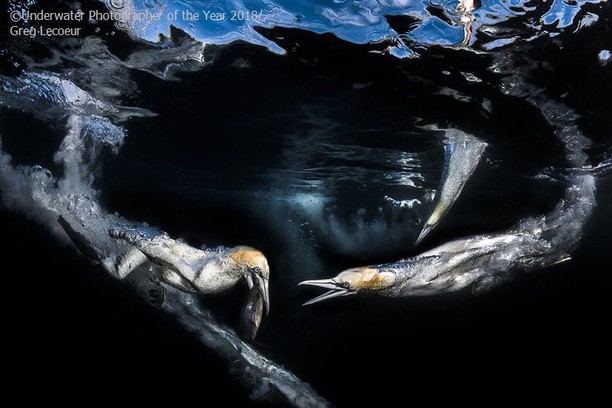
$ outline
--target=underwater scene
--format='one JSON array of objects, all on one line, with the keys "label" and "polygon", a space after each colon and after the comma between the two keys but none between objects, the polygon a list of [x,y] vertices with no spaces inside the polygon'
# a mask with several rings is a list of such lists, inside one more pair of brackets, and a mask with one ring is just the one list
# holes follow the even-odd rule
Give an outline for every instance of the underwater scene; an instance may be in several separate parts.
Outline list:
[{"label": "underwater scene", "polygon": [[609,323],[612,316],[612,48],[612,4],[605,0],[99,0],[75,1],[9,0],[2,15],[0,51],[0,226],[3,233],[5,335],[14,360],[5,367],[16,384],[31,386],[48,401],[68,401],[77,391],[113,400],[130,396],[143,402],[194,398],[200,405],[331,407],[410,405],[424,399],[485,400],[485,392],[521,400],[524,392],[561,395],[602,380],[588,367],[607,367],[611,361]]}]

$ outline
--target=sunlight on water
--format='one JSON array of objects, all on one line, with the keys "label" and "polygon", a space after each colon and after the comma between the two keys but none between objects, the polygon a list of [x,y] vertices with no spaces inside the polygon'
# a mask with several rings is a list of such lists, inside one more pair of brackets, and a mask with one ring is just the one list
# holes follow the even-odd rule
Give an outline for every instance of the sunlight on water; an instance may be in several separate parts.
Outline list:
[{"label": "sunlight on water", "polygon": [[[477,49],[494,49],[514,42],[519,38],[528,40],[536,34],[556,34],[580,20],[578,29],[591,24],[597,16],[583,11],[583,5],[602,3],[606,0],[581,0],[570,2],[563,0],[535,3],[523,0],[485,0],[476,4],[473,0],[364,0],[360,1],[302,0],[245,0],[239,1],[219,0],[184,2],[154,2],[143,0],[105,1],[110,8],[125,15],[124,27],[137,36],[148,41],[157,42],[159,34],[169,35],[170,24],[182,29],[197,40],[207,43],[220,44],[241,40],[265,46],[275,52],[284,53],[284,49],[256,29],[280,27],[308,30],[317,33],[331,33],[343,40],[358,44],[386,43],[391,54],[400,57],[413,57],[419,46],[439,45],[448,46],[472,45]],[[160,18],[129,18],[140,13],[153,13]],[[402,25],[393,24],[388,16],[402,18]],[[518,27],[514,18],[526,23],[526,29]]]},{"label": "sunlight on water", "polygon": [[[610,4],[604,0],[207,0],[203,1],[107,0],[93,4],[59,3],[47,7],[94,8],[86,27],[93,34],[80,38],[12,38],[0,47],[0,131],[0,196],[3,207],[44,225],[59,242],[71,242],[82,255],[117,278],[128,277],[136,292],[166,312],[229,365],[229,370],[255,401],[273,395],[297,408],[329,405],[314,388],[340,389],[333,397],[352,401],[343,384],[322,384],[327,375],[365,376],[324,365],[336,328],[352,334],[345,355],[376,359],[379,353],[363,353],[379,335],[391,348],[407,346],[418,333],[396,336],[410,315],[422,313],[427,304],[399,311],[392,322],[377,314],[380,298],[446,294],[465,289],[480,294],[520,274],[568,261],[590,227],[599,185],[612,174],[612,155],[606,121],[594,96],[605,93],[611,58],[609,39],[581,45],[580,57],[588,70],[571,66],[578,59],[572,41],[610,21]],[[262,324],[264,343],[246,343],[230,319],[216,321],[202,297],[227,289],[239,273],[255,306],[245,323]],[[299,281],[317,286],[341,294],[369,294],[343,306],[297,312]],[[42,1],[11,1],[9,11],[20,13],[43,5]],[[270,284],[273,313],[263,319],[263,288]],[[382,381],[397,362],[385,358],[375,381]],[[350,267],[352,280],[341,281],[337,272]],[[371,324],[355,329],[355,313]],[[270,360],[265,353],[287,362],[287,368]],[[313,387],[290,373],[295,368]]]}]

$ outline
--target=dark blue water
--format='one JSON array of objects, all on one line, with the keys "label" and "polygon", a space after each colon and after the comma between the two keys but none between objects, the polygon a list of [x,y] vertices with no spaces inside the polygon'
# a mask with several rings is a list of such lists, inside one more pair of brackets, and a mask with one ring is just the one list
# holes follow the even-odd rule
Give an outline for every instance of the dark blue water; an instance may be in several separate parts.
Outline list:
[{"label": "dark blue water", "polygon": [[[501,57],[513,59],[525,82],[578,113],[580,130],[594,142],[589,152],[593,165],[610,159],[612,64],[601,52],[612,49],[610,4],[601,2],[567,2],[481,1],[469,16],[469,32],[455,1],[329,1],[307,2],[133,2],[138,10],[265,10],[253,20],[174,24],[198,40],[209,42],[204,61],[159,56],[171,44],[144,45],[170,33],[168,21],[131,26],[131,36],[114,28],[112,23],[87,26],[86,36],[104,44],[6,37],[3,41],[2,75],[13,76],[24,70],[46,70],[66,76],[102,99],[155,112],[157,116],[123,121],[128,137],[118,155],[104,155],[95,182],[103,206],[131,220],[145,221],[195,245],[251,245],[263,251],[270,260],[272,311],[264,320],[254,347],[306,381],[335,406],[411,404],[415,395],[450,396],[472,401],[488,389],[499,395],[519,395],[528,390],[555,394],[591,381],[591,365],[609,363],[610,276],[604,267],[612,262],[609,243],[612,190],[609,173],[597,178],[597,206],[571,261],[519,277],[485,295],[473,296],[469,291],[423,298],[392,299],[357,296],[308,308],[298,306],[316,293],[295,287],[300,280],[331,276],[348,267],[397,260],[462,236],[506,229],[521,218],[551,212],[563,193],[564,149],[536,105],[503,92],[504,76],[494,70]],[[18,361],[8,367],[17,383],[34,383],[49,401],[64,397],[69,387],[113,397],[119,390],[146,400],[196,395],[204,405],[211,395],[243,406],[278,402],[275,398],[253,403],[228,373],[227,366],[171,318],[143,302],[130,287],[110,277],[23,215],[3,208],[0,215],[3,234],[11,238],[1,253],[22,263],[17,270],[5,267],[5,333]],[[486,154],[452,210],[419,248],[413,243],[432,204],[422,197],[438,188],[444,164],[443,129],[458,128],[488,143]],[[17,162],[62,171],[50,158],[65,134],[60,119],[42,118],[32,110],[0,106],[1,145]],[[220,320],[235,328],[245,292],[239,288],[227,295],[202,300]],[[423,204],[400,221],[401,228],[388,230],[383,211],[384,195],[399,200],[420,199]],[[136,378],[152,385],[143,389],[132,385]],[[70,374],[58,378],[57,366]],[[559,385],[547,391],[543,381]],[[100,2],[86,7],[106,9]],[[121,59],[120,69],[108,61]],[[176,55],[192,55],[193,48]]]}]

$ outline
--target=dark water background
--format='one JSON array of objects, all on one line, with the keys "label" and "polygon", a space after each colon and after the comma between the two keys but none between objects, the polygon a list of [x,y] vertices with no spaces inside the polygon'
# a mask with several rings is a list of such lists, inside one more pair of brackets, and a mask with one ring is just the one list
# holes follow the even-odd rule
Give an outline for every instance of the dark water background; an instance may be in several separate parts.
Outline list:
[{"label": "dark water background", "polygon": [[[548,212],[561,196],[564,183],[534,178],[546,166],[563,166],[562,149],[535,108],[500,93],[486,70],[488,59],[466,52],[432,47],[422,59],[406,60],[370,54],[367,49],[324,36],[278,28],[277,33],[299,48],[283,57],[248,44],[228,45],[213,64],[196,73],[183,74],[181,82],[166,82],[145,73],[134,73],[139,86],[137,105],[160,114],[155,118],[127,122],[129,136],[118,157],[107,157],[99,183],[103,204],[129,219],[143,220],[196,244],[249,244],[262,250],[270,259],[272,311],[261,327],[256,347],[310,384],[336,406],[412,404],[413,398],[479,400],[490,389],[501,399],[519,399],[529,389],[549,398],[583,390],[599,391],[592,367],[609,367],[611,296],[612,183],[609,176],[597,180],[597,208],[571,261],[520,277],[485,295],[474,296],[467,292],[426,298],[394,299],[355,297],[308,308],[298,306],[314,293],[294,288],[299,279],[328,276],[356,264],[393,260],[468,234],[501,230],[521,217]],[[70,400],[72,388],[89,392],[92,398],[116,398],[117,389],[143,401],[172,398],[174,404],[195,395],[205,406],[210,395],[223,396],[227,404],[254,405],[228,374],[227,367],[173,320],[141,301],[127,285],[115,280],[65,246],[58,245],[43,228],[21,216],[2,210],[0,217],[3,235],[11,237],[1,253],[22,262],[17,271],[3,265],[5,350],[15,359],[4,367],[19,384],[36,383],[36,392],[51,400]],[[282,229],[270,224],[266,201],[283,191],[312,191],[308,181],[323,179],[336,199],[336,215],[348,217],[361,207],[373,215],[384,193],[399,199],[412,197],[411,190],[380,176],[398,169],[383,156],[367,162],[353,159],[382,146],[395,153],[407,144],[432,162],[423,166],[424,187],[437,188],[443,153],[433,132],[428,139],[414,126],[416,118],[443,126],[455,126],[490,143],[485,158],[450,213],[419,249],[398,245],[377,256],[356,249],[345,254],[323,240],[314,250],[323,267],[310,275],[290,262],[309,264],[294,243],[282,243]],[[582,131],[596,142],[592,155],[596,159],[612,135],[611,66],[601,67],[596,57],[601,48],[611,49],[609,12],[598,26],[558,40],[545,39],[527,49],[541,66],[532,71],[532,81],[546,87],[551,98],[560,98],[580,114]],[[50,158],[64,132],[23,113],[2,112],[3,147],[20,163],[51,165]],[[237,289],[229,295],[206,301],[220,319],[235,327],[244,291]],[[476,98],[467,104],[432,91],[442,83]],[[485,84],[468,84],[458,72],[470,72],[485,80]],[[492,116],[483,115],[479,100],[487,97],[494,106]],[[291,146],[310,134],[312,147]],[[295,162],[318,167],[310,172],[290,165]],[[238,59],[248,60],[249,68],[239,68]],[[134,386],[136,377],[148,386]],[[329,155],[332,146],[343,154]],[[441,74],[441,65],[453,74]]]}]

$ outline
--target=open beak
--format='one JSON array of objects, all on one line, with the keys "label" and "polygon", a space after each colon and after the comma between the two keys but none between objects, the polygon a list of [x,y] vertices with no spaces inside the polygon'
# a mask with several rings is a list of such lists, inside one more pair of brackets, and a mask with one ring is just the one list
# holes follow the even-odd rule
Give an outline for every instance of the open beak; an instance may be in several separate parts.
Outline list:
[{"label": "open beak", "polygon": [[338,297],[348,296],[355,294],[357,292],[348,290],[339,286],[337,282],[333,279],[322,279],[320,280],[308,280],[300,282],[298,285],[306,285],[319,287],[324,288],[329,290],[321,295],[304,303],[302,306],[306,306],[326,300]]}]

